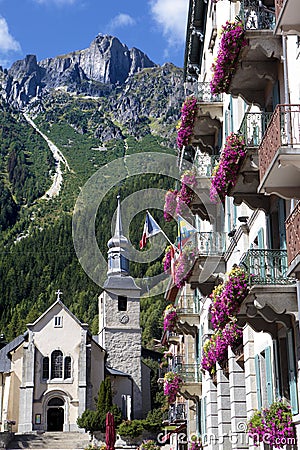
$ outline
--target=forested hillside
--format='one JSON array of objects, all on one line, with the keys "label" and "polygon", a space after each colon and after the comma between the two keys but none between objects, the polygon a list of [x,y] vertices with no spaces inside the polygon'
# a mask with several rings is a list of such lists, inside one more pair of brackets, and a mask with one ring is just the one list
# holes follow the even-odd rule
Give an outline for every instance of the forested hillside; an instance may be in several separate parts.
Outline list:
[{"label": "forested hillside", "polygon": [[[31,102],[26,111],[38,127],[59,149],[67,160],[69,168],[62,166],[62,185],[59,194],[47,200],[43,196],[52,183],[52,176],[56,169],[55,160],[46,142],[24,118],[22,112],[11,108],[6,102],[1,101],[0,133],[1,138],[0,181],[0,219],[1,237],[0,268],[0,331],[4,333],[7,340],[24,331],[27,323],[34,321],[56,298],[55,292],[59,289],[63,292],[62,300],[82,321],[88,322],[94,334],[98,331],[98,315],[97,299],[101,289],[86,276],[78,261],[73,246],[71,227],[73,208],[81,188],[91,175],[103,165],[113,160],[133,153],[149,151],[174,153],[175,129],[183,97],[181,81],[181,70],[169,65],[163,68],[156,67],[142,70],[128,79],[123,86],[103,87],[101,96],[93,97],[66,92],[62,89],[56,89]],[[144,175],[126,179],[122,184],[112,188],[99,207],[96,230],[100,250],[106,255],[108,241],[111,236],[111,220],[116,207],[116,196],[119,191],[123,199],[131,193],[150,187],[165,189],[173,187],[174,182],[157,175]],[[159,338],[161,331],[161,313],[165,306],[162,296],[148,298],[144,297],[141,302],[142,309],[143,345],[151,347],[153,338]],[[161,259],[149,264],[131,264],[132,276],[152,276],[161,272]],[[141,237],[145,213],[135,215],[130,228],[130,240],[137,249]],[[153,211],[155,218],[163,225],[167,234],[174,238],[176,232],[172,224],[165,225],[160,211]]]}]

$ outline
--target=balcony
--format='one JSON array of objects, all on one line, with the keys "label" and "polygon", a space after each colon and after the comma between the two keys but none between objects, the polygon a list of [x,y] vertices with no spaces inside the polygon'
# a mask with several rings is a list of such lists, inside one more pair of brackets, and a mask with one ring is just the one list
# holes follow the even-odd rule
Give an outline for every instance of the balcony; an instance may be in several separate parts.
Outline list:
[{"label": "balcony", "polygon": [[183,381],[182,387],[181,387],[180,391],[183,397],[187,399],[195,399],[195,397],[200,397],[202,393],[202,374],[200,369],[200,365],[196,363],[192,364],[185,364],[181,363],[183,364],[178,364],[174,366],[174,372],[178,374]]},{"label": "balcony", "polygon": [[225,268],[224,257],[226,238],[226,234],[222,232],[215,232],[199,232],[196,236],[195,246],[197,250],[197,256],[189,282],[193,290],[198,286],[203,294],[204,295],[208,295],[215,284],[219,282],[219,273],[225,273]]},{"label": "balcony", "polygon": [[185,403],[177,403],[169,406],[169,409],[167,413],[166,412],[166,417],[164,418],[164,422],[168,422],[170,424],[174,424],[178,423],[183,422],[186,420],[186,407]]},{"label": "balcony", "polygon": [[177,333],[173,332],[167,331],[167,343],[170,344],[178,345],[180,342],[180,337]]},{"label": "balcony", "polygon": [[248,274],[249,278],[249,294],[243,303],[237,316],[239,325],[243,326],[248,322],[257,331],[265,331],[270,332],[272,336],[276,336],[278,323],[284,324],[288,328],[292,326],[292,315],[296,313],[298,309],[297,304],[295,279],[288,277],[288,271],[287,250],[281,250],[251,249],[244,254],[240,262],[240,266],[244,268]]},{"label": "balcony", "polygon": [[297,34],[300,32],[299,7],[299,3],[298,0],[275,0],[276,24],[275,30],[276,34],[281,34],[282,30],[286,33]]},{"label": "balcony", "polygon": [[[231,81],[228,92],[234,96],[241,96],[246,102],[255,104],[265,107],[266,99],[265,91],[270,91],[272,87],[277,80],[278,63],[280,62],[282,53],[281,46],[281,38],[278,36],[274,36],[275,18],[268,8],[259,5],[262,3],[255,0],[243,0],[241,3],[241,9],[239,15],[242,18],[246,32],[245,36],[249,44],[241,50],[237,67]],[[270,107],[272,104],[272,98],[267,99]],[[272,0],[267,3],[272,6]]]},{"label": "balcony", "polygon": [[299,201],[295,208],[286,221],[287,250],[289,270],[288,273],[300,273],[300,203]]},{"label": "balcony", "polygon": [[300,105],[278,105],[273,114],[263,138],[258,151],[259,157],[260,179],[260,184],[258,188],[259,193],[271,194],[273,193],[284,198],[300,198]]},{"label": "balcony", "polygon": [[273,113],[263,112],[246,112],[238,132],[239,135],[243,136],[246,146],[246,155],[238,171],[238,176],[236,185],[229,191],[229,196],[233,196],[235,205],[239,205],[243,202],[253,209],[260,208],[268,211],[269,201],[268,197],[257,193],[257,189],[259,184],[258,149],[268,124]]},{"label": "balcony", "polygon": [[193,214],[197,214],[204,220],[210,220],[211,218],[216,216],[216,209],[215,205],[211,204],[209,197],[210,183],[211,184],[210,178],[213,172],[215,166],[219,160],[220,155],[211,155],[199,147],[194,150],[194,155],[193,164],[196,169],[196,175],[198,187],[197,187],[194,198],[190,206],[191,210]]},{"label": "balcony", "polygon": [[283,250],[249,249],[243,256],[240,262],[241,266],[246,269],[249,277],[249,282],[251,286],[256,285],[283,285],[294,284],[294,279],[288,277],[287,274],[288,270],[287,251]]},{"label": "balcony", "polygon": [[179,321],[184,323],[186,322],[191,328],[195,325],[199,325],[200,321],[199,310],[198,304],[197,306],[198,301],[193,294],[184,294],[179,300],[176,310],[177,312]]}]

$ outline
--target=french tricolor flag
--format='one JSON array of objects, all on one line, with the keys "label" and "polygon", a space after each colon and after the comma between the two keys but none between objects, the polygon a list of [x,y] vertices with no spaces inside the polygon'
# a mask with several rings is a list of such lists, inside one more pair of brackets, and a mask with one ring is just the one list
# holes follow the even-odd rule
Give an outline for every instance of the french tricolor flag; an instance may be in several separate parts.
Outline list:
[{"label": "french tricolor flag", "polygon": [[146,246],[148,238],[149,238],[163,231],[161,229],[155,220],[147,210],[147,212],[144,226],[142,238],[140,241],[140,249],[142,249]]}]

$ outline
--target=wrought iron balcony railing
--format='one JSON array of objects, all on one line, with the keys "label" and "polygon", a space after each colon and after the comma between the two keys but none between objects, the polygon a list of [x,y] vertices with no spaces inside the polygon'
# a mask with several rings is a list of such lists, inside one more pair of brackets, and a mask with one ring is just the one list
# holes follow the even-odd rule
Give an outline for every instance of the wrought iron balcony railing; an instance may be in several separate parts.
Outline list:
[{"label": "wrought iron balcony railing", "polygon": [[168,421],[171,423],[173,423],[177,421],[182,421],[186,420],[186,407],[185,403],[178,403],[174,405],[172,405],[170,406],[168,412]]},{"label": "wrought iron balcony railing", "polygon": [[214,169],[220,158],[220,155],[211,155],[207,153],[197,150],[194,158],[194,162],[193,163],[196,169],[197,176],[202,177],[211,177]]},{"label": "wrought iron balcony railing", "polygon": [[275,27],[275,8],[274,11],[270,8],[265,7],[262,3],[256,0],[242,0],[239,15],[244,22],[244,26],[246,30],[273,30]]},{"label": "wrought iron balcony railing", "polygon": [[249,281],[250,285],[283,285],[294,284],[294,279],[287,277],[288,264],[287,259],[287,251],[284,250],[249,249],[243,256],[240,262],[241,267],[245,268],[249,276]]},{"label": "wrought iron balcony railing", "polygon": [[296,257],[300,255],[300,202],[298,202],[296,206],[286,221],[286,229],[287,245],[288,263],[289,265],[294,261]]},{"label": "wrought iron balcony railing", "polygon": [[174,365],[174,367],[173,371],[178,374],[185,384],[186,383],[194,383],[201,382],[202,380],[202,374],[200,369],[200,365],[195,363],[196,364],[180,364]]},{"label": "wrought iron balcony railing", "polygon": [[300,145],[300,105],[278,105],[275,110],[269,123],[259,148],[259,155],[260,177],[262,179],[269,167],[278,149],[282,147],[291,147]]},{"label": "wrought iron balcony railing", "polygon": [[197,235],[197,251],[200,256],[211,256],[215,255],[217,256],[223,254],[225,250],[226,238],[226,234],[222,232],[198,232]]},{"label": "wrought iron balcony railing", "polygon": [[238,133],[244,137],[245,143],[247,147],[257,147],[260,145],[268,124],[273,114],[269,112],[250,112],[245,114]]},{"label": "wrought iron balcony railing", "polygon": [[211,92],[210,86],[210,82],[197,82],[193,84],[194,92],[194,93],[198,101],[199,102],[203,103],[207,103],[222,102],[222,94],[213,95]]},{"label": "wrought iron balcony railing", "polygon": [[194,314],[199,313],[200,309],[200,306],[201,298],[194,294],[183,294],[179,299],[177,303],[176,309],[178,314]]}]

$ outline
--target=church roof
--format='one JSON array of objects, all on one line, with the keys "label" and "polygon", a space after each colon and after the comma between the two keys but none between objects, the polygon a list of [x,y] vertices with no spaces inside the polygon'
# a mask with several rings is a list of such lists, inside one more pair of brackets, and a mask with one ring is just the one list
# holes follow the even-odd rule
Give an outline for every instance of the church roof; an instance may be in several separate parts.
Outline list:
[{"label": "church roof", "polygon": [[130,377],[131,379],[131,375],[116,369],[109,367],[106,366],[106,370],[110,375],[117,376],[123,376]]},{"label": "church roof", "polygon": [[11,366],[11,361],[9,357],[9,353],[17,348],[25,341],[27,335],[26,331],[23,335],[19,335],[0,350],[0,373],[6,373],[10,372]]},{"label": "church roof", "polygon": [[78,318],[68,309],[60,299],[58,299],[40,316],[39,317],[36,321],[32,323],[27,325],[28,327],[31,326],[31,327],[34,326],[43,318],[57,305],[61,306],[80,326],[86,329],[88,326],[88,324],[80,322]]}]

